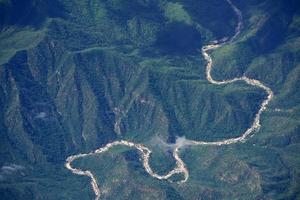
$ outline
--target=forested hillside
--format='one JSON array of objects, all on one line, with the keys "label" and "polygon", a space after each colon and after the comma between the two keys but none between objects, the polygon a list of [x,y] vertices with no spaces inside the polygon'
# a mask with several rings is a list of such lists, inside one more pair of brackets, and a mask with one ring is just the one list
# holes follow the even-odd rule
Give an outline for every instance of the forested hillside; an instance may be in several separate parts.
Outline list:
[{"label": "forested hillside", "polygon": [[[229,4],[224,0],[127,0],[86,0],[78,1],[56,0],[0,0],[0,197],[4,199],[94,199],[94,194],[87,177],[74,175],[63,166],[68,155],[91,151],[110,142],[122,139],[144,144],[152,150],[150,164],[157,173],[164,173],[174,167],[175,162],[171,152],[160,143],[174,143],[177,137],[206,141],[216,141],[240,136],[252,123],[261,103],[266,96],[265,91],[241,82],[225,85],[215,85],[208,82],[205,73],[206,62],[201,53],[201,47],[212,41],[233,35],[238,19]],[[154,179],[146,173],[136,150],[118,147],[104,154],[77,160],[73,166],[94,171],[103,193],[100,199],[299,199],[300,188],[300,92],[299,88],[300,74],[300,8],[298,0],[231,0],[243,13],[243,26],[239,35],[233,42],[212,52],[213,64],[212,76],[217,80],[228,79],[244,75],[259,80],[273,90],[274,97],[261,117],[261,129],[246,142],[227,146],[194,146],[181,149],[181,156],[191,174],[187,183],[180,184]]]}]

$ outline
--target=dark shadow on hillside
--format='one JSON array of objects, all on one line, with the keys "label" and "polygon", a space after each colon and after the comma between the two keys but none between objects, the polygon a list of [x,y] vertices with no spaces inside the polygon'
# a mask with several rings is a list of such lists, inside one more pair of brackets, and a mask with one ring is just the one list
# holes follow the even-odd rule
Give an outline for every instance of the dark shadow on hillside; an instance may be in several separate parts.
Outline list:
[{"label": "dark shadow on hillside", "polygon": [[200,33],[193,26],[180,22],[176,22],[178,23],[173,23],[166,26],[166,28],[159,33],[158,32],[157,40],[155,43],[155,47],[159,49],[163,54],[180,55],[193,54],[197,53],[197,50],[200,50],[201,46],[202,46],[201,37]]},{"label": "dark shadow on hillside", "polygon": [[0,31],[6,26],[10,26],[14,25],[19,26],[27,26],[27,25],[31,26],[38,27],[49,17],[63,17],[65,12],[65,11],[61,3],[56,0],[48,0],[40,1],[30,0],[26,1],[22,0],[11,0],[0,3]]},{"label": "dark shadow on hillside", "polygon": [[103,0],[104,3],[105,1],[106,8],[111,16],[112,17],[122,22],[126,21],[134,17],[137,17],[151,20],[156,21],[162,21],[164,18],[163,12],[156,1],[152,1],[134,0],[127,1],[123,0],[119,1]]}]

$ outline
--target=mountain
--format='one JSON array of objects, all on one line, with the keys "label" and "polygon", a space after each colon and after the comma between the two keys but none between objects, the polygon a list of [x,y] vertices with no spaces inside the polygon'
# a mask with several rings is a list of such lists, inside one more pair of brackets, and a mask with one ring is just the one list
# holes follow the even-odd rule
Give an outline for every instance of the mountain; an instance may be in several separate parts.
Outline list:
[{"label": "mountain", "polygon": [[[149,162],[153,170],[159,174],[165,174],[174,168],[176,162],[169,147],[175,144],[177,137],[211,142],[239,137],[250,127],[267,94],[263,90],[240,81],[224,85],[216,85],[209,82],[206,76],[206,60],[201,54],[201,48],[215,40],[234,36],[238,19],[235,12],[226,0],[168,0],[86,0],[78,1],[56,0],[0,0],[0,198],[9,199],[95,199],[89,177],[73,175],[64,165],[68,156],[92,151],[113,141],[124,140],[142,144],[152,150]],[[233,4],[241,10],[243,26],[240,33],[234,40],[211,52],[213,63],[211,75],[216,80],[225,80],[244,76],[261,81],[274,92],[274,97],[261,116],[261,128],[245,142],[221,146],[188,146],[181,149],[180,156],[189,172],[189,179],[183,184],[176,183],[183,178],[180,174],[172,177],[171,182],[154,178],[145,171],[139,152],[132,148],[118,146],[105,153],[78,159],[73,162],[74,167],[93,172],[100,188],[102,199],[299,199],[300,184],[300,95],[299,90],[300,68],[300,9],[298,0],[232,0]]]}]

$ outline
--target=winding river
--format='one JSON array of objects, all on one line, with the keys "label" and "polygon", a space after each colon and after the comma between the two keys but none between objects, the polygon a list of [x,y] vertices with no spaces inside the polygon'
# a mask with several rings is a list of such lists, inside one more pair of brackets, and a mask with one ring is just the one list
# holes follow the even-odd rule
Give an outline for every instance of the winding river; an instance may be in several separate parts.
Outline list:
[{"label": "winding river", "polygon": [[[202,47],[202,54],[207,62],[206,69],[206,77],[209,82],[213,84],[219,85],[223,85],[233,83],[239,81],[243,81],[250,85],[263,89],[267,93],[267,97],[262,103],[256,115],[252,124],[241,136],[234,138],[211,142],[189,140],[187,145],[209,145],[214,146],[227,145],[236,143],[240,142],[244,142],[260,128],[260,117],[262,113],[266,108],[268,104],[273,98],[273,93],[271,89],[258,80],[252,79],[245,76],[235,78],[228,80],[217,81],[212,78],[211,73],[213,61],[209,53],[211,51],[221,47],[224,45],[232,43],[235,38],[239,35],[242,25],[242,14],[240,10],[230,1],[232,0],[227,0],[228,3],[234,11],[238,18],[238,23],[236,27],[234,35],[228,39],[222,39]],[[103,147],[97,149],[89,153],[73,155],[68,157],[66,160],[65,167],[75,174],[80,175],[86,176],[90,177],[91,181],[91,185],[94,192],[96,196],[95,199],[97,200],[100,198],[101,192],[97,180],[91,171],[74,168],[72,166],[72,162],[77,159],[97,154],[100,154],[105,152],[116,146],[121,145],[126,146],[137,149],[140,153],[141,157],[143,161],[143,165],[147,173],[153,177],[162,180],[169,180],[169,178],[175,174],[183,174],[184,176],[183,180],[179,181],[179,183],[183,183],[187,181],[189,177],[189,173],[183,161],[180,157],[179,152],[182,145],[175,145],[173,152],[173,156],[176,161],[176,167],[165,175],[159,175],[153,171],[149,164],[150,153],[152,153],[150,149],[141,144],[134,143],[129,141],[122,140],[110,143]]]}]

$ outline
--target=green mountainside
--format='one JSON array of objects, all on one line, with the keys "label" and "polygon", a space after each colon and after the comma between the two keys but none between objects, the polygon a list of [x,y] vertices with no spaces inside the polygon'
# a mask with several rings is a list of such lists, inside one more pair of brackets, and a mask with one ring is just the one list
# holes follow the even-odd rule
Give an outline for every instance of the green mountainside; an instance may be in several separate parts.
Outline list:
[{"label": "green mountainside", "polygon": [[[144,144],[152,150],[150,164],[157,173],[162,174],[173,168],[175,163],[171,151],[158,142],[174,143],[178,136],[194,140],[215,141],[240,136],[252,123],[261,103],[266,96],[264,91],[241,82],[217,86],[207,82],[205,74],[206,61],[201,55],[201,47],[211,41],[233,35],[237,21],[236,15],[225,0],[130,0],[86,0],[78,1],[56,0],[0,0],[0,199],[95,199],[88,177],[74,175],[63,166],[68,155],[91,151],[117,139],[124,139]],[[223,46],[212,53],[214,64],[212,75],[217,81],[243,75],[260,80],[274,91],[274,97],[261,117],[261,129],[246,142],[225,146],[196,146],[184,148],[180,153],[190,173],[190,179],[183,185],[155,179],[145,172],[137,151],[123,147],[117,147],[106,153],[74,161],[74,166],[83,169],[89,169],[95,174],[102,192],[101,199],[188,199],[300,199],[300,89],[300,3],[296,0],[232,0],[243,13],[243,26],[240,34],[233,43]],[[183,177],[173,177],[179,180]]]}]

